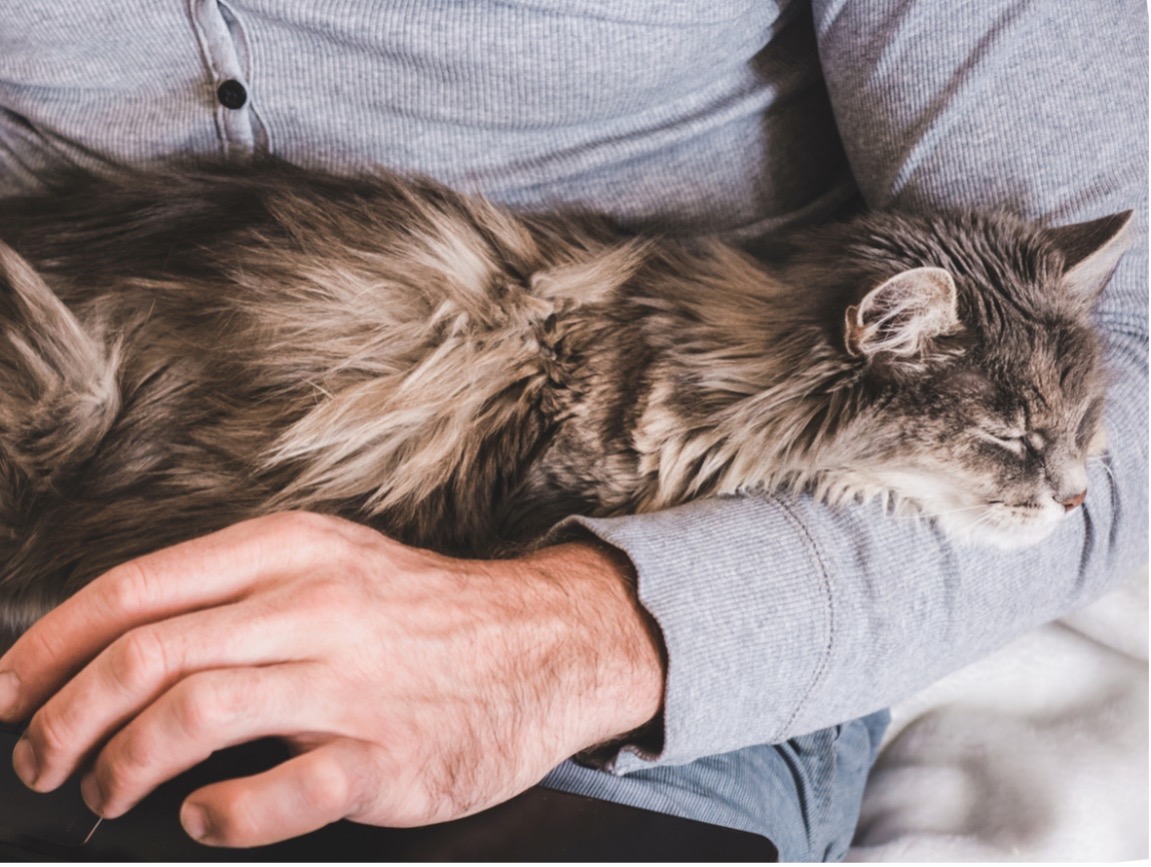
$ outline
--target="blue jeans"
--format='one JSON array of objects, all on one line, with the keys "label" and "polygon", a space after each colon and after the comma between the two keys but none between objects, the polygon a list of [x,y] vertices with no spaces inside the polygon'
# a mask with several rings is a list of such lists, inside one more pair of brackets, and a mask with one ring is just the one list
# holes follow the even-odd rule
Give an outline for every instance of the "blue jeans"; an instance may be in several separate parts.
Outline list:
[{"label": "blue jeans", "polygon": [[857,720],[773,745],[754,746],[726,754],[704,758],[685,765],[651,767],[619,777],[567,762],[552,771],[541,783],[546,787],[757,833],[769,838],[778,849],[780,861],[842,860],[850,844],[857,821],[866,778],[890,718],[886,710]]}]

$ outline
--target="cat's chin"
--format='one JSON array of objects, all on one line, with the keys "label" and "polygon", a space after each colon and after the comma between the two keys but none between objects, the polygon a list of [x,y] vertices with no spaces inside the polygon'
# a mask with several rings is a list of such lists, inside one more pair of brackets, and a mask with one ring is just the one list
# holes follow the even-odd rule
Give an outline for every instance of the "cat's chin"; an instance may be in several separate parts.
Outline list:
[{"label": "cat's chin", "polygon": [[1055,530],[1063,516],[1061,508],[1058,514],[1046,511],[1023,518],[1014,513],[997,510],[994,505],[972,517],[968,515],[940,515],[935,519],[938,526],[949,538],[966,545],[993,546],[1003,550],[1016,550],[1033,546],[1043,541]]},{"label": "cat's chin", "polygon": [[961,529],[955,532],[947,531],[949,536],[966,545],[993,546],[1003,550],[1018,550],[1036,545],[1048,537],[1054,529],[1055,524],[1024,528],[992,528],[986,527]]}]

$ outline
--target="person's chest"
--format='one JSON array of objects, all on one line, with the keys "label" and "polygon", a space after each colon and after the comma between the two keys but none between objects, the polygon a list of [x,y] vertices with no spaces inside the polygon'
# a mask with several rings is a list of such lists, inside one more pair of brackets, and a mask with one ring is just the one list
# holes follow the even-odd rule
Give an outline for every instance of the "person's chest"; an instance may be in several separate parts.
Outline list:
[{"label": "person's chest", "polygon": [[88,169],[139,164],[180,156],[242,155],[265,152],[314,168],[350,172],[377,164],[426,174],[518,205],[554,201],[605,210],[625,220],[666,219],[668,214],[703,221],[719,208],[731,225],[744,225],[784,206],[797,207],[808,192],[788,193],[786,202],[764,202],[777,189],[792,190],[794,170],[771,179],[770,153],[797,153],[796,111],[781,119],[772,107],[791,104],[818,79],[818,66],[802,0],[469,0],[285,3],[280,0],[190,0],[186,2],[28,0],[0,7],[0,170],[29,187],[59,166],[78,165]]}]

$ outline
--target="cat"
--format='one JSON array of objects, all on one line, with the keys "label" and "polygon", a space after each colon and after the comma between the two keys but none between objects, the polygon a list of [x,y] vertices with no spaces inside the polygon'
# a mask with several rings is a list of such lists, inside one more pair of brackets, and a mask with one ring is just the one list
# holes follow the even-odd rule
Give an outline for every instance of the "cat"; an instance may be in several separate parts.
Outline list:
[{"label": "cat", "polygon": [[517,214],[430,182],[386,173],[350,180],[271,164],[205,167],[72,182],[57,193],[0,200],[0,614],[9,628],[20,630],[93,577],[128,558],[274,510],[303,509],[347,516],[415,545],[464,556],[496,556],[530,544],[566,515],[616,515],[664,509],[697,498],[766,490],[810,491],[832,503],[878,496],[913,507],[955,538],[1009,546],[1037,542],[1086,495],[1085,457],[1099,446],[1106,377],[1091,307],[1123,250],[1130,212],[1052,230],[1003,213],[871,214],[786,237],[770,264],[719,242],[623,234],[599,218]]}]

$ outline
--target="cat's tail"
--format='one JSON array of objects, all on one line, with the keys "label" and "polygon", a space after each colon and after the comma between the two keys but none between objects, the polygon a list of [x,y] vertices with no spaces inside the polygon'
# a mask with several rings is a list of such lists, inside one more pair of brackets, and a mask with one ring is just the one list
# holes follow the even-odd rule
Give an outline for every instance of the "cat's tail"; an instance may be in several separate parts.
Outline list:
[{"label": "cat's tail", "polygon": [[88,332],[33,268],[11,248],[0,241],[0,466],[4,477],[0,484],[0,509],[15,510],[22,494],[45,490],[92,455],[113,422],[120,407],[120,393],[117,381],[118,344],[108,345]]}]

